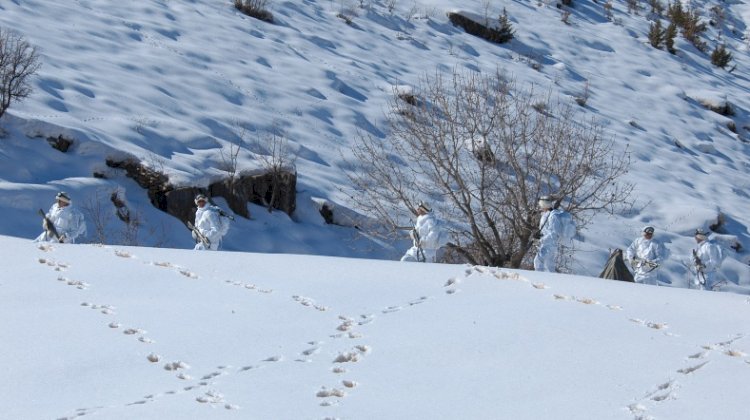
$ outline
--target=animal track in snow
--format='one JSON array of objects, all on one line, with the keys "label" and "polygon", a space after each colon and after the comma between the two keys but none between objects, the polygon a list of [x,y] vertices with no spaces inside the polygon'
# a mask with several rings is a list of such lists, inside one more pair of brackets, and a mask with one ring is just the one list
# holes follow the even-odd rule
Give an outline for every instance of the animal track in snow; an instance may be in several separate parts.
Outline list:
[{"label": "animal track in snow", "polygon": [[335,358],[333,362],[336,363],[343,363],[358,362],[360,357],[360,353],[351,351],[347,352],[341,353]]},{"label": "animal track in snow", "polygon": [[188,270],[181,269],[180,271],[179,269],[179,273],[186,277],[196,279],[198,278],[198,275]]},{"label": "animal track in snow", "polygon": [[738,350],[728,349],[723,353],[725,354],[732,357],[743,357],[747,356],[747,354]]},{"label": "animal track in snow", "polygon": [[172,268],[174,267],[171,263],[167,262],[152,262],[151,264],[159,267],[168,268]]},{"label": "animal track in snow", "polygon": [[510,280],[528,282],[528,280],[517,273],[512,273],[504,271],[499,271],[501,272],[493,272],[494,277],[495,277],[501,280]]},{"label": "animal track in snow", "polygon": [[668,328],[668,324],[655,322],[646,321],[634,318],[632,318],[629,320],[635,323],[640,324],[652,329],[661,330],[666,329]]},{"label": "animal track in snow", "polygon": [[51,245],[45,244],[40,244],[37,248],[42,251],[47,252],[48,252],[54,249]]},{"label": "animal track in snow", "polygon": [[369,346],[363,345],[357,345],[350,351],[341,353],[334,359],[333,363],[341,363],[358,362],[361,356],[368,354],[371,350]]},{"label": "animal track in snow", "polygon": [[321,348],[316,346],[305,350],[300,353],[305,356],[310,356],[319,353]]},{"label": "animal track in snow", "polygon": [[418,299],[410,302],[409,301],[409,305],[412,306],[420,304],[425,302],[428,298],[427,296],[423,296]]},{"label": "animal track in snow", "polygon": [[461,282],[459,278],[453,277],[451,278],[449,278],[444,285],[444,287],[448,287],[456,285],[460,283]]},{"label": "animal track in snow", "polygon": [[117,256],[123,258],[133,258],[133,255],[126,251],[115,250],[114,253]]},{"label": "animal track in snow", "polygon": [[[225,281],[226,284],[231,285],[238,287],[241,287],[248,290],[266,294],[272,293],[274,291],[271,289],[266,289],[258,288],[255,284],[249,283],[243,283],[238,281],[226,280]],[[316,309],[323,310],[327,310],[327,308],[321,307],[320,308],[316,307]]]},{"label": "animal track in snow", "polygon": [[190,367],[187,363],[180,361],[174,361],[176,362],[171,362],[164,365],[164,369],[168,371],[176,371],[182,369],[189,369]]},{"label": "animal track in snow", "polygon": [[88,288],[89,284],[82,281],[77,280],[73,280],[62,276],[58,276],[57,280],[61,282],[64,282],[66,285],[76,287],[77,289],[84,290]]},{"label": "animal track in snow", "polygon": [[653,401],[660,402],[664,401],[668,399],[673,398],[673,391],[676,387],[676,383],[672,380],[667,382],[660,385],[652,392],[646,395],[646,399],[647,398]]},{"label": "animal track in snow", "polygon": [[210,390],[202,395],[196,397],[196,401],[200,403],[206,403],[215,404],[224,403],[224,396],[218,392],[213,390]]},{"label": "animal track in snow", "polygon": [[679,373],[686,374],[684,375],[690,374],[700,369],[710,362],[707,361],[706,362],[700,363],[700,364],[677,370],[678,374]]},{"label": "animal track in snow", "polygon": [[382,309],[382,313],[391,313],[400,311],[403,308],[399,306],[390,306],[383,310]]},{"label": "animal track in snow", "polygon": [[352,329],[355,323],[353,319],[342,316],[339,316],[339,319],[344,321],[336,328],[336,329],[340,331],[346,332]]},{"label": "animal track in snow", "polygon": [[216,377],[226,374],[225,372],[216,371],[209,374],[207,374],[201,377],[201,380],[210,380]]},{"label": "animal track in snow", "polygon": [[161,356],[157,354],[151,353],[147,356],[147,360],[152,363],[156,363],[160,361],[161,360]]},{"label": "animal track in snow", "polygon": [[283,356],[271,356],[261,361],[268,362],[277,362],[282,361],[284,360]]},{"label": "animal track in snow", "polygon": [[600,303],[599,302],[593,299],[589,298],[577,298],[576,301],[587,305],[597,305]]},{"label": "animal track in snow", "polygon": [[365,325],[372,323],[375,319],[375,316],[370,314],[362,314],[364,315],[360,315],[360,320],[356,323],[360,326]]},{"label": "animal track in snow", "polygon": [[111,305],[104,304],[104,305],[97,304],[93,304],[88,302],[84,302],[80,305],[84,307],[88,307],[91,309],[100,311],[100,313],[107,315],[111,315],[115,314],[114,309],[115,311],[115,307]]},{"label": "animal track in snow", "polygon": [[346,393],[342,390],[335,388],[330,388],[322,387],[316,394],[316,396],[320,398],[337,397],[342,398],[346,396]]},{"label": "animal track in snow", "polygon": [[550,287],[548,286],[547,286],[543,283],[532,283],[532,287],[533,287],[536,289],[547,289]]},{"label": "animal track in snow", "polygon": [[688,356],[688,358],[693,359],[700,359],[705,358],[708,352],[707,351],[704,351]]},{"label": "animal track in snow", "polygon": [[317,304],[313,299],[295,295],[291,297],[297,302],[304,306],[313,308],[319,311],[323,312],[328,310],[329,308],[323,305]]},{"label": "animal track in snow", "polygon": [[69,269],[69,265],[65,263],[59,263],[52,260],[47,259],[43,258],[38,258],[38,262],[54,268],[55,271],[65,271],[68,267]]}]

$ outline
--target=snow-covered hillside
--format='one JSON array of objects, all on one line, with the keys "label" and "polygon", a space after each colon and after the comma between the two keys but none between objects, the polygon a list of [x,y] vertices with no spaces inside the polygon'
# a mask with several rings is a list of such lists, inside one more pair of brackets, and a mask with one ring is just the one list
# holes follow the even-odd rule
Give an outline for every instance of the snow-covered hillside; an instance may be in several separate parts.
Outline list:
[{"label": "snow-covered hillside", "polygon": [[628,284],[609,280],[458,265],[417,264],[314,256],[195,252],[187,250],[88,245],[38,245],[23,239],[0,236],[0,299],[1,419],[256,419],[624,419],[747,419],[747,384],[750,380],[750,302],[747,296]]},{"label": "snow-covered hillside", "polygon": [[[750,248],[747,183],[748,156],[747,135],[750,79],[746,34],[750,10],[744,2],[687,1],[709,21],[713,7],[720,5],[724,19],[707,30],[704,39],[711,48],[726,41],[737,68],[732,73],[712,66],[709,57],[678,37],[676,56],[648,45],[648,9],[629,14],[626,2],[612,2],[611,18],[604,3],[577,1],[570,10],[545,1],[487,2],[478,0],[358,1],[307,0],[270,2],[275,24],[264,23],[239,13],[230,0],[147,0],[136,2],[19,0],[0,3],[0,26],[17,31],[40,50],[43,66],[32,83],[36,91],[26,101],[13,105],[1,123],[7,134],[0,142],[0,234],[30,238],[39,232],[38,208],[48,208],[56,190],[68,190],[78,205],[102,209],[108,243],[135,243],[186,248],[192,244],[187,230],[174,218],[152,208],[143,189],[104,162],[107,158],[128,156],[167,174],[174,185],[205,186],[224,175],[222,158],[238,140],[237,125],[247,126],[247,145],[238,156],[241,171],[258,170],[263,152],[253,143],[273,132],[283,133],[296,157],[298,207],[293,217],[251,206],[255,220],[237,220],[225,244],[227,250],[328,255],[396,259],[408,241],[382,244],[361,236],[356,229],[326,225],[316,210],[324,200],[345,211],[363,197],[351,196],[344,158],[359,132],[385,137],[384,112],[394,86],[415,85],[421,76],[435,72],[503,70],[520,84],[571,101],[584,95],[588,98],[579,112],[596,119],[618,143],[618,152],[632,151],[632,169],[626,178],[636,186],[632,213],[598,217],[580,237],[573,272],[593,276],[603,268],[609,248],[627,246],[646,222],[657,227],[657,238],[665,240],[673,255],[663,269],[665,283],[684,288],[686,271],[683,265],[693,244],[691,232],[723,217],[726,246],[736,241]],[[497,17],[505,8],[516,30],[515,40],[497,46],[472,36],[450,24],[445,13],[459,9],[467,15]],[[724,269],[731,291],[750,286],[746,252],[732,254]],[[115,218],[108,197],[116,190],[143,222],[135,237]],[[64,154],[49,147],[45,138],[61,135],[75,139],[74,147]],[[735,115],[723,116],[706,109],[703,103],[723,104],[731,103]],[[350,25],[336,15],[342,13],[353,18]]]}]

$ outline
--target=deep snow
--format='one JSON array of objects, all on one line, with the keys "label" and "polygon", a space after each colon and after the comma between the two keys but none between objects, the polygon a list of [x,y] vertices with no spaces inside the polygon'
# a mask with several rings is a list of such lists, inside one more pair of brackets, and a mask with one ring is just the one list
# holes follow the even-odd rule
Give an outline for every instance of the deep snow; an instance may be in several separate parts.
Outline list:
[{"label": "deep snow", "polygon": [[1,342],[3,419],[98,418],[108,419],[221,418],[325,419],[585,418],[744,419],[747,415],[747,386],[750,376],[748,333],[750,302],[746,296],[637,285],[601,279],[476,267],[295,255],[211,252],[94,245],[38,245],[18,238],[0,237],[0,263],[5,269],[0,281]]}]

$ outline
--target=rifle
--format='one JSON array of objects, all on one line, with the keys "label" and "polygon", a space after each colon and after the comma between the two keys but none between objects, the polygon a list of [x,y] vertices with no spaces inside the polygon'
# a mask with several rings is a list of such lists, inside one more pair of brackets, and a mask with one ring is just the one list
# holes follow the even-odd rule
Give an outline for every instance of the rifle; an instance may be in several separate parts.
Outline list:
[{"label": "rifle", "polygon": [[426,257],[424,251],[421,246],[421,240],[418,233],[414,227],[408,227],[394,226],[395,229],[400,230],[407,230],[411,231],[411,235],[413,240],[413,244],[417,249],[417,260],[420,262],[426,262]]},{"label": "rifle", "polygon": [[41,209],[39,209],[38,212],[43,218],[43,227],[47,233],[47,238],[51,237],[55,238],[58,242],[62,243],[64,240],[64,236],[61,236],[57,231],[52,221],[47,217],[45,212]]},{"label": "rifle", "polygon": [[705,286],[706,280],[704,271],[705,267],[697,253],[696,249],[693,249],[692,252],[693,257],[693,261],[695,265],[698,276],[699,282],[701,286]]},{"label": "rifle", "polygon": [[635,271],[636,270],[641,267],[646,266],[650,268],[646,273],[648,273],[654,270],[659,267],[659,264],[655,262],[648,260],[635,257],[632,261],[631,265]]},{"label": "rifle", "polygon": [[209,248],[211,244],[210,240],[204,235],[202,234],[198,228],[194,226],[192,222],[188,221],[187,223],[187,227],[193,232],[200,242],[202,242],[205,247]]},{"label": "rifle", "polygon": [[234,216],[226,212],[222,209],[217,206],[218,212],[220,216],[225,217],[232,221],[236,220],[235,219]]}]

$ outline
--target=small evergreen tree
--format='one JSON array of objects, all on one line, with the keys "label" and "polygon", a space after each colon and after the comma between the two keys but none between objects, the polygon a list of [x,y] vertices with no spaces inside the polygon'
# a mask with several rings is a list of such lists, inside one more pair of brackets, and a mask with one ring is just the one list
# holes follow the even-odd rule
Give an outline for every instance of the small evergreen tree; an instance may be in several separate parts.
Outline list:
[{"label": "small evergreen tree", "polygon": [[677,35],[677,27],[675,23],[671,22],[668,26],[665,32],[664,39],[665,45],[668,52],[672,54],[676,54],[676,50],[674,46],[675,39]]},{"label": "small evergreen tree", "polygon": [[498,19],[498,31],[501,35],[502,41],[499,43],[509,42],[514,36],[515,31],[509,18],[506,10],[504,7],[503,12]]},{"label": "small evergreen tree", "polygon": [[685,12],[682,28],[683,37],[701,51],[705,51],[707,47],[706,43],[700,40],[700,36],[706,29],[706,23],[701,22],[699,12],[694,9]]},{"label": "small evergreen tree", "polygon": [[721,44],[717,46],[711,54],[711,60],[712,64],[723,69],[727,66],[733,57],[732,53],[727,50],[725,44]]},{"label": "small evergreen tree", "polygon": [[664,30],[660,19],[655,20],[657,21],[651,23],[648,35],[649,43],[655,48],[660,49],[661,45],[664,40],[666,31]]},{"label": "small evergreen tree", "polygon": [[640,8],[639,0],[627,0],[628,13],[632,13],[636,15],[638,15],[638,11]]},{"label": "small evergreen tree", "polygon": [[664,12],[664,7],[661,2],[660,0],[648,0],[648,3],[651,8],[650,13],[654,16],[658,17],[662,17],[662,16]]},{"label": "small evergreen tree", "polygon": [[683,27],[685,19],[685,11],[683,10],[681,2],[678,0],[677,2],[668,4],[667,12],[667,16],[668,16],[671,22],[680,27]]}]

